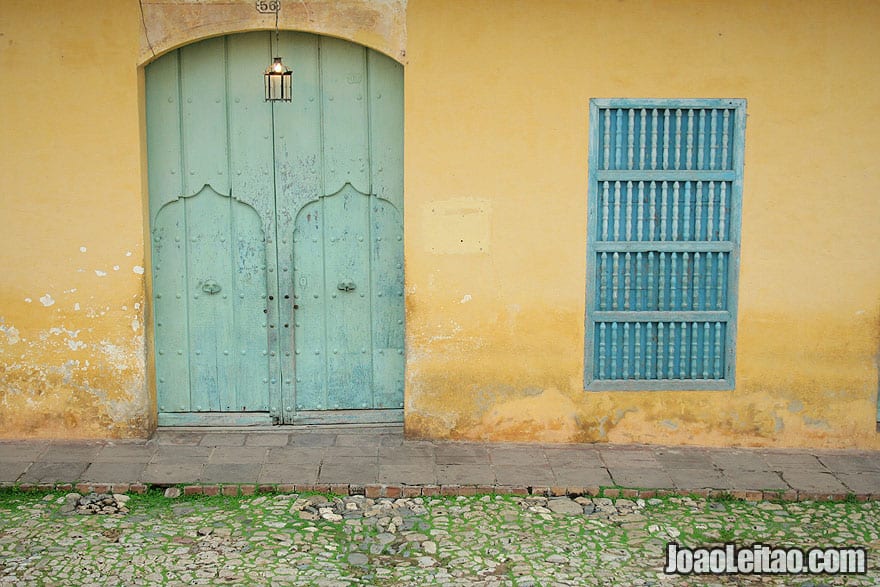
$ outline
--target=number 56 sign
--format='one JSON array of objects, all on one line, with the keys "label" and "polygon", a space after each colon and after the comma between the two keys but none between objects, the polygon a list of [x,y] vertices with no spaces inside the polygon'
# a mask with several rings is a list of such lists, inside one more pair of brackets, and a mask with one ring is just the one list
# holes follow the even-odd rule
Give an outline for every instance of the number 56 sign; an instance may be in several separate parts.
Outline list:
[{"label": "number 56 sign", "polygon": [[280,8],[280,0],[257,0],[255,4],[257,11],[261,13],[275,13],[279,12]]}]

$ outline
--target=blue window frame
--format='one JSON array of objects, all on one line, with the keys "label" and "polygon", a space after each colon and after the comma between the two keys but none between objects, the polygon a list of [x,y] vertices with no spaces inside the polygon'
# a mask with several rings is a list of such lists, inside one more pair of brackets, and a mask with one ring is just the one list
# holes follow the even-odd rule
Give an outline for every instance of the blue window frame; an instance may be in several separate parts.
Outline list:
[{"label": "blue window frame", "polygon": [[734,389],[736,319],[746,101],[735,99],[592,99],[590,111],[587,278],[585,333],[585,389],[590,390],[717,390]]}]

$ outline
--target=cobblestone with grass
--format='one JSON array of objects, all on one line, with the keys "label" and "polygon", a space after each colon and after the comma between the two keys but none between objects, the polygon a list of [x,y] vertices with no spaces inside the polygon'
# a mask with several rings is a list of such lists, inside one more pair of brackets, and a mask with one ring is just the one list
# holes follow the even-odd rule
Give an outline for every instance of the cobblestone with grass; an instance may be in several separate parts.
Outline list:
[{"label": "cobblestone with grass", "polygon": [[[9,491],[0,492],[0,585],[313,585],[317,586],[536,585],[880,585],[880,503],[827,502],[778,503],[680,497],[644,500],[499,496],[369,499],[362,496],[271,494],[247,497],[182,496],[173,499],[156,490],[128,497]],[[858,546],[868,549],[867,575],[763,575],[664,575],[666,545],[670,540],[689,547],[756,543],[797,548]]]}]

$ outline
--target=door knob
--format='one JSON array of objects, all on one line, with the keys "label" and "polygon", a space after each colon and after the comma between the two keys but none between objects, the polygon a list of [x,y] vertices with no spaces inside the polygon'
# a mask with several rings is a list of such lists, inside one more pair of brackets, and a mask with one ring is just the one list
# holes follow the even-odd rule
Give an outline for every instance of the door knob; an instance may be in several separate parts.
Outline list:
[{"label": "door knob", "polygon": [[346,292],[354,291],[356,288],[355,282],[349,280],[347,281],[340,281],[337,286],[338,290]]},{"label": "door knob", "polygon": [[208,280],[203,283],[201,287],[202,291],[210,295],[216,294],[222,290],[221,286],[214,280]]}]

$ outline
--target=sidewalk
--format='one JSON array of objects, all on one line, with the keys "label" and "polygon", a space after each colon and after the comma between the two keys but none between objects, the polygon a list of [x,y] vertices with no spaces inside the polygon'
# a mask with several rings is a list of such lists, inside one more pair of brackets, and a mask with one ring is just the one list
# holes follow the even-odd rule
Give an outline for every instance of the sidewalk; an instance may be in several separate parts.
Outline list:
[{"label": "sidewalk", "polygon": [[709,496],[728,493],[740,498],[793,500],[855,498],[859,500],[880,499],[880,452],[829,450],[740,449],[593,444],[586,445],[465,443],[403,440],[402,427],[312,428],[221,431],[214,429],[161,429],[148,441],[96,441],[86,442],[0,441],[0,485],[48,489],[78,486],[79,490],[145,491],[146,486],[188,485],[187,493],[251,493],[257,491],[319,491],[346,494],[364,493],[372,497],[489,493],[582,494],[631,497],[648,497],[671,492]]}]

